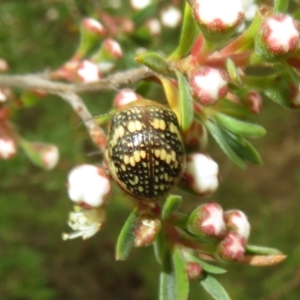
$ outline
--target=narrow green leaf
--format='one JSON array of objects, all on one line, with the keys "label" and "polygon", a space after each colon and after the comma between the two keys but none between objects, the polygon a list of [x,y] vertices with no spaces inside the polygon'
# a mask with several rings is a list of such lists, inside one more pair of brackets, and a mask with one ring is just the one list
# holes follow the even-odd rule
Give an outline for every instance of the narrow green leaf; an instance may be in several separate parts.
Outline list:
[{"label": "narrow green leaf", "polygon": [[218,267],[217,267],[213,265],[209,264],[206,262],[196,257],[191,254],[192,255],[188,255],[188,259],[191,261],[198,263],[200,266],[201,264],[202,269],[207,272],[213,274],[223,274],[227,272],[228,271],[222,268]]},{"label": "narrow green leaf", "polygon": [[169,71],[169,67],[167,62],[163,57],[158,54],[154,52],[148,52],[138,55],[135,59],[136,61],[148,67],[156,72],[163,74],[167,74],[171,71]]},{"label": "narrow green leaf", "polygon": [[182,28],[180,38],[179,44],[175,51],[171,54],[169,58],[172,60],[177,60],[187,55],[193,44],[198,32],[198,28],[196,24],[192,14],[192,10],[191,6],[187,3],[186,2],[184,12]]},{"label": "narrow green leaf", "polygon": [[136,224],[138,217],[138,210],[136,207],[129,216],[120,232],[117,242],[116,249],[116,260],[126,260],[134,244],[135,232]]},{"label": "narrow green leaf", "polygon": [[173,195],[169,195],[166,200],[162,209],[162,219],[166,219],[174,212],[180,207],[182,201],[182,197],[181,196]]},{"label": "narrow green leaf", "polygon": [[263,89],[262,92],[269,98],[273,101],[277,103],[286,108],[290,108],[291,106],[290,98],[288,96],[285,92],[285,91],[273,85],[274,86],[269,86]]},{"label": "narrow green leaf", "polygon": [[274,13],[286,13],[289,5],[289,0],[274,0]]},{"label": "narrow green leaf", "polygon": [[231,299],[226,291],[220,283],[214,278],[208,275],[206,277],[200,281],[201,284],[204,289],[216,300],[229,300]]},{"label": "narrow green leaf", "polygon": [[156,259],[159,264],[162,264],[164,255],[165,247],[165,240],[164,235],[162,229],[157,235],[155,241],[153,245],[154,252]]},{"label": "narrow green leaf", "polygon": [[187,130],[190,126],[192,124],[194,115],[193,102],[193,98],[191,94],[190,87],[185,77],[181,72],[177,71],[176,70],[177,80],[178,78],[179,96],[179,100],[180,118],[180,122],[181,128],[183,131]]},{"label": "narrow green leaf", "polygon": [[165,251],[163,259],[162,270],[160,277],[159,296],[159,300],[176,300],[176,289],[177,291],[176,282],[176,278],[174,269],[172,263],[172,259],[170,251]]},{"label": "narrow green leaf", "polygon": [[173,300],[185,300],[188,298],[189,290],[189,283],[187,273],[185,267],[185,262],[182,257],[180,251],[178,247],[175,247],[173,251],[173,264],[175,273],[176,287],[176,298]]},{"label": "narrow green leaf", "polygon": [[300,74],[292,67],[288,65],[287,64],[286,69],[291,79],[297,87],[299,90],[300,88]]},{"label": "narrow green leaf", "polygon": [[242,159],[247,160],[252,163],[261,165],[262,164],[262,160],[260,155],[250,142],[240,136],[238,136],[230,132],[223,130],[223,134],[226,136],[227,140],[228,143],[231,147]]},{"label": "narrow green leaf", "polygon": [[246,137],[254,138],[258,138],[264,136],[266,133],[266,131],[262,126],[255,124],[239,120],[230,116],[218,112],[214,112],[214,116],[218,123],[230,131],[236,134]]},{"label": "narrow green leaf", "polygon": [[253,245],[247,245],[246,252],[246,254],[263,255],[275,255],[282,254],[282,252],[280,250],[273,248],[266,247]]},{"label": "narrow green leaf", "polygon": [[231,59],[227,59],[226,63],[226,67],[230,78],[236,86],[241,87],[243,83],[239,74],[238,70],[235,65],[233,61]]},{"label": "narrow green leaf", "polygon": [[236,153],[228,143],[226,138],[218,126],[212,121],[208,119],[207,120],[203,120],[203,122],[210,133],[215,140],[219,145],[224,152],[239,168],[243,169],[247,166],[246,165],[245,161]]}]

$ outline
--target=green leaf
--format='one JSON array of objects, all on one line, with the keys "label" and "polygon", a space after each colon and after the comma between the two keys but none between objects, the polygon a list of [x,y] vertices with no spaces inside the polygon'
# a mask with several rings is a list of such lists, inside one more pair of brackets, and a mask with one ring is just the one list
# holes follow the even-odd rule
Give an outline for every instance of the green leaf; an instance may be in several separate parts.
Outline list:
[{"label": "green leaf", "polygon": [[194,42],[198,32],[198,28],[196,24],[192,14],[192,10],[191,6],[187,3],[186,2],[184,12],[182,28],[180,38],[179,44],[173,53],[168,57],[172,60],[177,60],[187,55],[192,46]]},{"label": "green leaf", "polygon": [[166,200],[162,209],[162,219],[166,219],[174,212],[179,208],[182,202],[182,198],[181,196],[173,195],[169,195]]},{"label": "green leaf", "polygon": [[227,272],[228,271],[222,268],[217,267],[213,265],[211,265],[200,259],[196,257],[191,254],[189,255],[188,256],[188,260],[191,261],[198,263],[202,268],[205,271],[209,273],[216,274],[223,274]]},{"label": "green leaf", "polygon": [[126,260],[134,244],[135,232],[136,224],[138,217],[138,210],[136,207],[129,216],[124,225],[120,233],[117,241],[116,252],[116,260]]},{"label": "green leaf", "polygon": [[250,142],[241,137],[234,134],[230,132],[224,131],[223,132],[226,137],[227,135],[227,141],[228,143],[232,148],[242,159],[247,160],[252,163],[261,165],[262,164],[262,160],[260,155]]},{"label": "green leaf", "polygon": [[231,299],[224,288],[223,287],[216,279],[208,275],[206,277],[200,281],[201,284],[204,289],[216,300],[229,300]]},{"label": "green leaf", "polygon": [[280,250],[273,248],[266,247],[253,245],[247,245],[246,252],[245,254],[263,255],[275,255],[282,254],[282,252]]},{"label": "green leaf", "polygon": [[297,87],[299,90],[300,88],[300,74],[292,67],[288,65],[286,67],[287,72],[289,75],[291,79]]},{"label": "green leaf", "polygon": [[233,61],[231,59],[227,59],[226,63],[226,67],[230,78],[236,86],[241,87],[243,83],[239,74],[238,70],[235,65]]},{"label": "green leaf", "polygon": [[179,249],[176,247],[173,249],[167,249],[164,254],[162,267],[162,271],[160,277],[160,281],[159,300],[184,300],[188,299],[189,285],[188,279],[185,268],[185,264],[181,256]]},{"label": "green leaf", "polygon": [[286,13],[289,5],[289,0],[274,0],[274,13]]},{"label": "green leaf", "polygon": [[204,120],[203,121],[203,122],[210,133],[215,140],[219,145],[224,152],[239,168],[243,169],[247,166],[246,165],[245,161],[236,153],[228,143],[227,140],[222,131],[214,122],[208,119]]},{"label": "green leaf", "polygon": [[148,67],[156,72],[163,74],[167,74],[170,73],[168,64],[166,60],[161,56],[158,54],[154,52],[147,52],[139,55],[135,58],[136,61]]},{"label": "green leaf", "polygon": [[173,299],[176,300],[185,300],[188,298],[189,290],[189,283],[187,274],[185,266],[185,262],[182,257],[180,251],[178,247],[175,247],[173,251],[173,264],[175,273],[176,289],[176,298]]},{"label": "green leaf", "polygon": [[266,96],[275,102],[286,108],[290,108],[291,106],[290,98],[284,90],[279,87],[278,87],[275,85],[271,86],[269,86],[263,89],[262,91],[265,95]]},{"label": "green leaf", "polygon": [[165,251],[163,259],[162,271],[160,275],[159,297],[159,300],[175,300],[176,298],[176,278],[174,269],[172,265],[172,259],[170,251]]},{"label": "green leaf", "polygon": [[214,113],[214,117],[218,122],[218,123],[230,131],[236,134],[247,137],[254,138],[258,138],[264,136],[266,133],[266,131],[262,126],[255,124],[239,120],[227,115],[217,112]]},{"label": "green leaf", "polygon": [[181,129],[184,131],[188,129],[192,123],[193,121],[194,114],[193,103],[193,98],[191,94],[190,87],[185,77],[181,72],[177,71],[176,72],[177,78],[178,80],[179,96],[180,122]]},{"label": "green leaf", "polygon": [[159,264],[162,264],[165,250],[165,239],[163,231],[161,230],[157,235],[155,241],[153,245],[154,249],[154,253],[157,261],[158,261]]},{"label": "green leaf", "polygon": [[132,18],[132,20],[135,24],[137,29],[139,27],[146,21],[144,20],[146,20],[155,15],[158,7],[158,3],[152,3],[144,8],[144,9],[137,11]]}]

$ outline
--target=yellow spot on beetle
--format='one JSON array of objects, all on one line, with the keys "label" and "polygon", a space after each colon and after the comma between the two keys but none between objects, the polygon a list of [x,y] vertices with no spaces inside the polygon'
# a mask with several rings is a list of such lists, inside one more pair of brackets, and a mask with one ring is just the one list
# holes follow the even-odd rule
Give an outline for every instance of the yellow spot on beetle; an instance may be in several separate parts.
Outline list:
[{"label": "yellow spot on beetle", "polygon": [[166,128],[166,124],[164,120],[162,119],[160,119],[159,123],[159,127],[161,130],[165,130]]},{"label": "yellow spot on beetle", "polygon": [[140,151],[136,151],[138,150],[134,151],[134,155],[133,153],[134,157],[134,158],[137,163],[140,162],[141,158],[140,153]]},{"label": "yellow spot on beetle", "polygon": [[133,168],[135,166],[136,162],[135,163],[135,158],[136,157],[132,156],[128,159],[130,160],[130,164]]},{"label": "yellow spot on beetle", "polygon": [[129,162],[129,156],[127,155],[125,155],[123,160],[125,164],[129,164],[130,160]]},{"label": "yellow spot on beetle", "polygon": [[154,154],[155,154],[156,157],[159,157],[160,156],[160,152],[162,152],[158,149],[156,149]]},{"label": "yellow spot on beetle", "polygon": [[133,133],[134,132],[136,131],[135,122],[131,121],[128,123],[128,127],[127,127],[129,131]]},{"label": "yellow spot on beetle", "polygon": [[146,151],[142,150],[141,152],[140,150],[140,155],[143,159],[146,158]]},{"label": "yellow spot on beetle", "polygon": [[162,149],[160,155],[160,159],[164,161],[165,159],[166,161],[166,158],[167,154],[165,149]]}]

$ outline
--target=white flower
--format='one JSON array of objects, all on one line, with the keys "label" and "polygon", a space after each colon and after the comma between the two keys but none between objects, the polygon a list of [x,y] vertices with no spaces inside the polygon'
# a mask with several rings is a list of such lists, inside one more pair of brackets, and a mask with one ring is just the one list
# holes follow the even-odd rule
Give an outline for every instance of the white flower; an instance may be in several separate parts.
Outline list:
[{"label": "white flower", "polygon": [[117,109],[121,109],[122,108],[128,104],[140,98],[141,97],[132,90],[128,88],[123,88],[125,89],[121,89],[116,95],[114,99],[114,105]]},{"label": "white flower", "polygon": [[84,18],[82,22],[83,27],[88,31],[94,33],[98,35],[102,35],[106,33],[106,30],[102,24],[98,21],[92,18]]},{"label": "white flower", "polygon": [[104,169],[96,166],[84,164],[75,168],[71,170],[68,176],[68,193],[71,200],[78,204],[82,204],[83,206],[96,207],[103,206],[105,203],[111,191],[111,185],[110,180]]},{"label": "white flower", "polygon": [[64,232],[62,236],[63,240],[72,239],[79,237],[82,237],[82,239],[86,239],[91,237],[99,231],[103,225],[105,221],[105,211],[101,208],[97,208],[86,210],[76,206],[75,209],[76,211],[70,213],[68,224],[74,232],[68,234]]}]

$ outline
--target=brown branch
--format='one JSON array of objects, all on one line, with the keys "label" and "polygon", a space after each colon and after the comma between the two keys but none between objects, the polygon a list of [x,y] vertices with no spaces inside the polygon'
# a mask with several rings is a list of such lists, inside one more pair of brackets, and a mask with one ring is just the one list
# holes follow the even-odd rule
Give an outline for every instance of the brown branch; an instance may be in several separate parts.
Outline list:
[{"label": "brown branch", "polygon": [[115,90],[120,88],[129,84],[135,83],[146,78],[154,75],[154,73],[146,67],[142,67],[134,69],[113,74],[96,82],[86,84],[78,83],[64,83],[51,80],[47,78],[44,74],[14,75],[0,75],[0,86],[12,87],[17,88],[25,89],[42,90],[52,94],[63,93],[75,93],[94,92],[102,90]]},{"label": "brown branch", "polygon": [[101,151],[104,151],[106,143],[106,136],[104,132],[100,126],[98,125],[86,106],[83,101],[77,94],[73,93],[55,93],[71,105],[74,110],[78,115],[84,122],[83,123],[87,129],[93,142],[96,144]]}]

